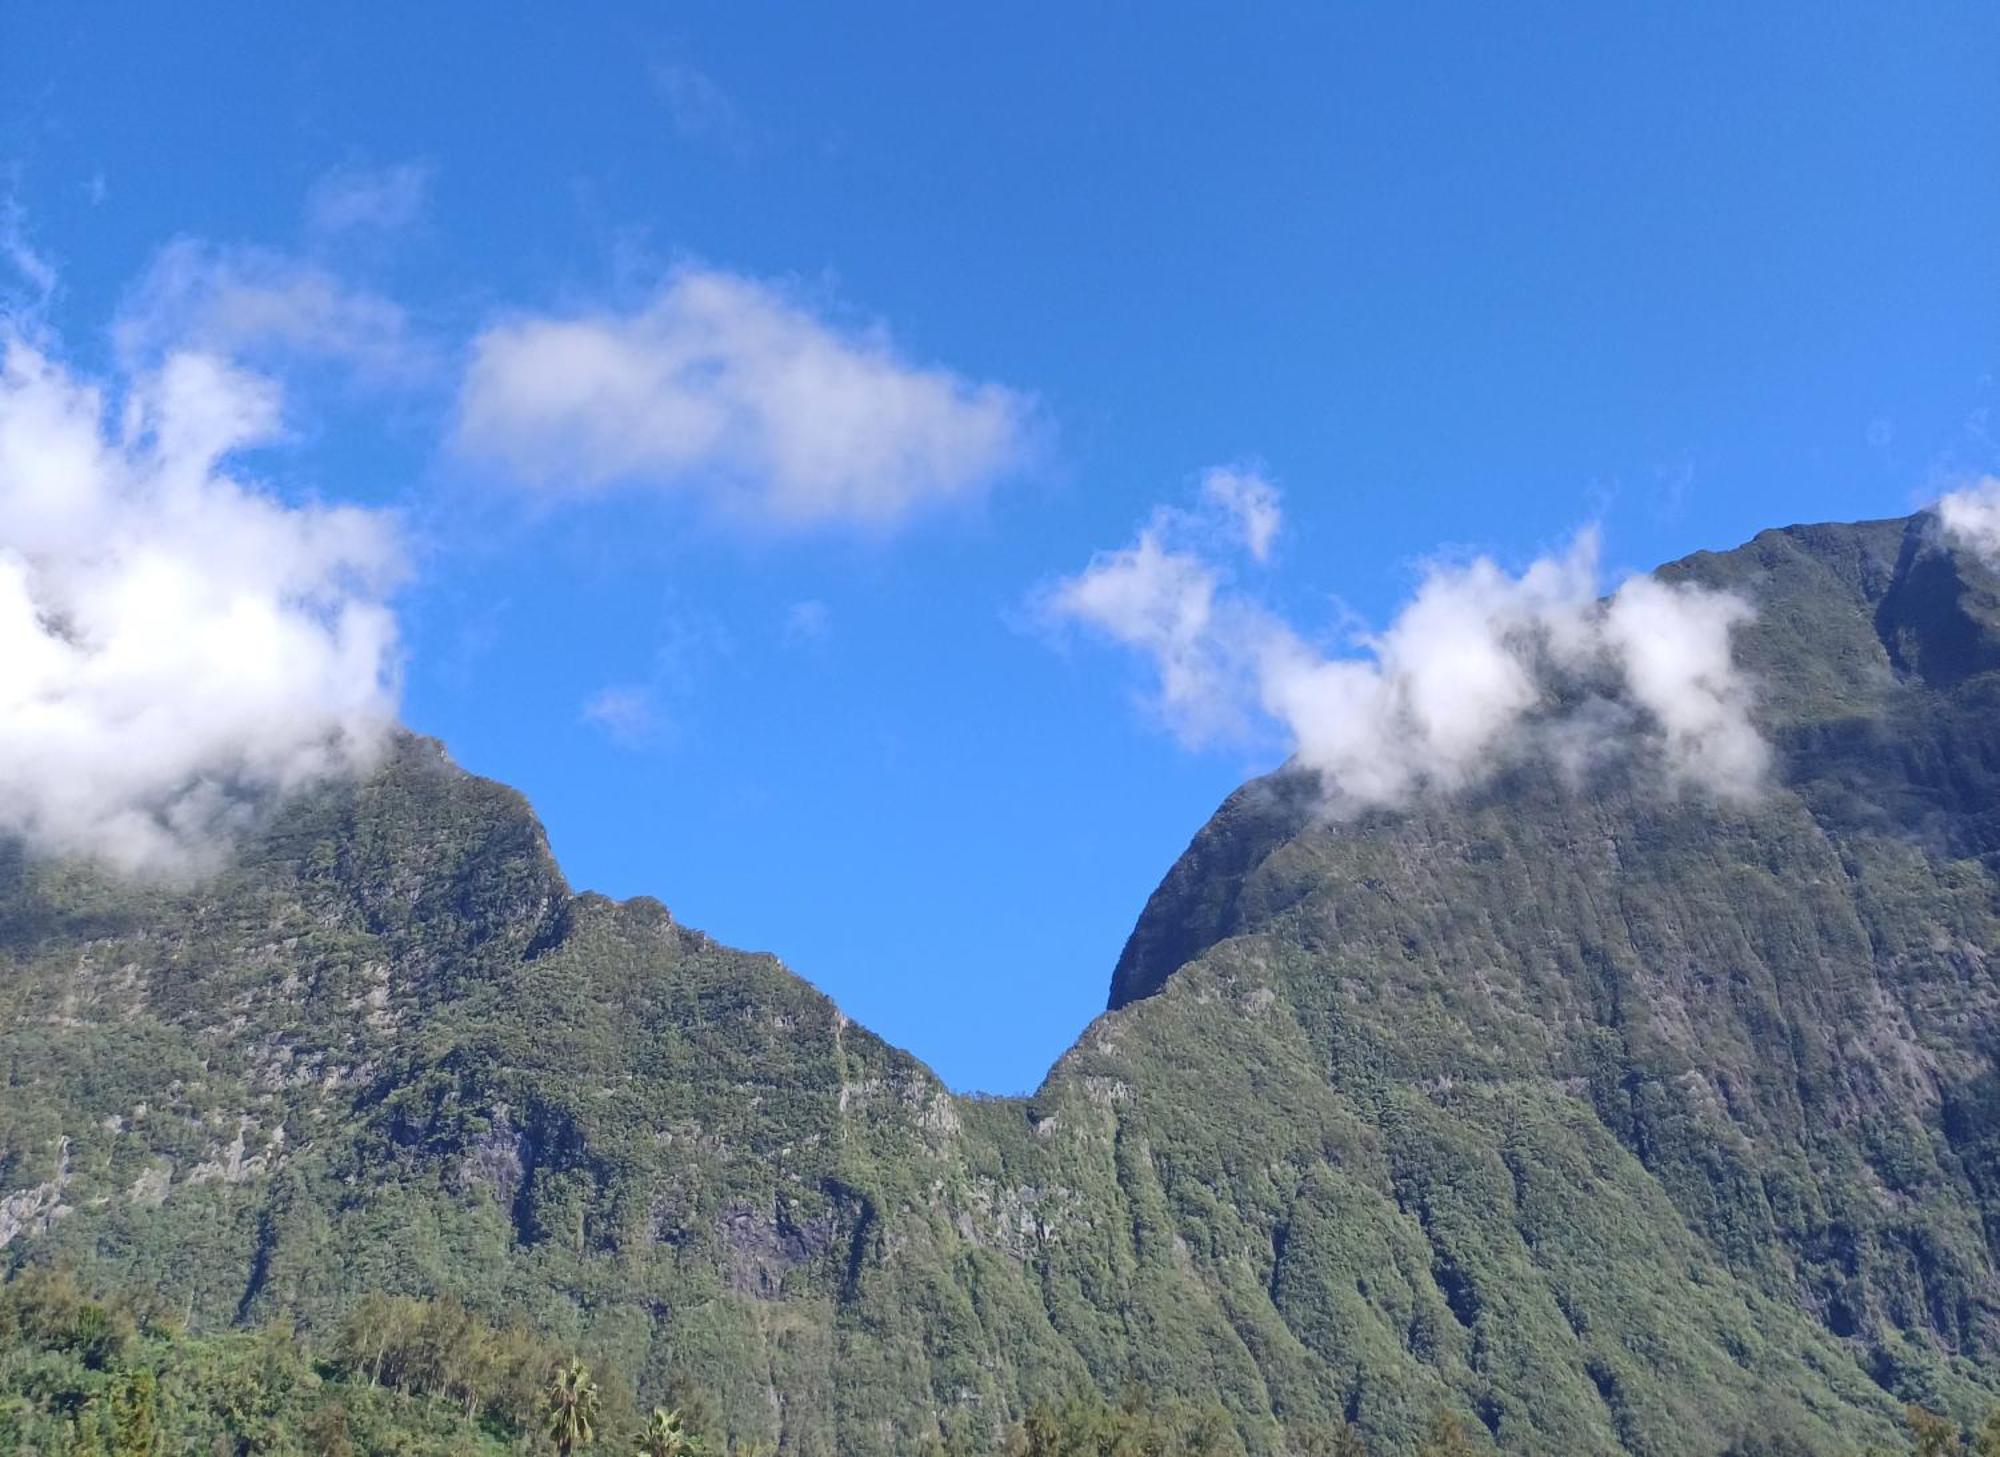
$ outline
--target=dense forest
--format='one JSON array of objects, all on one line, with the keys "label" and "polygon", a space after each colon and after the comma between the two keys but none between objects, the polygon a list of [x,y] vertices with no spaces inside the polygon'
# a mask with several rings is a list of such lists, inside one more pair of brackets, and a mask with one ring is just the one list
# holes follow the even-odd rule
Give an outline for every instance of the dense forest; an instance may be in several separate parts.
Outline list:
[{"label": "dense forest", "polygon": [[[494,1327],[453,1301],[364,1295],[324,1347],[281,1325],[205,1336],[189,1335],[172,1310],[85,1291],[70,1272],[30,1269],[0,1288],[0,1447],[24,1457],[159,1457],[169,1453],[307,1454],[311,1457],[476,1457],[480,1454],[605,1451],[637,1457],[770,1457],[765,1444],[728,1441],[716,1432],[711,1400],[699,1391],[682,1392],[675,1406],[642,1413],[616,1372],[555,1349],[522,1327]],[[991,1452],[994,1457],[1240,1457],[1244,1449],[1225,1408],[1149,1398],[1132,1389],[1113,1401],[1093,1392],[1036,1404]],[[1925,1457],[2000,1457],[2000,1407],[1972,1434],[1923,1407],[1909,1408],[1907,1446],[1869,1449]],[[1365,1457],[1370,1448],[1356,1427],[1344,1425],[1288,1433],[1290,1457]],[[1418,1457],[1471,1457],[1489,1449],[1451,1412],[1438,1412],[1417,1449]],[[1781,1427],[1746,1430],[1721,1457],[1813,1457],[1813,1447]],[[924,1457],[972,1457],[974,1448],[936,1443]]]},{"label": "dense forest", "polygon": [[1153,894],[1112,977],[1111,1007],[1025,1098],[960,1097],[770,957],[725,948],[653,902],[574,893],[523,800],[408,736],[370,778],[329,782],[274,806],[222,870],[193,884],[147,883],[0,848],[0,1228],[5,1444],[24,1451],[410,1452],[700,1449],[820,1457],[961,1453],[1630,1453],[1635,1457],[1993,1451],[2000,1351],[2000,580],[1923,517],[1786,530],[1661,570],[1756,602],[1736,641],[1776,763],[1764,795],[1727,803],[1665,789],[1635,759],[1600,762],[1584,780],[1526,760],[1470,790],[1345,819],[1321,812],[1310,776],[1283,770],[1233,794]]}]

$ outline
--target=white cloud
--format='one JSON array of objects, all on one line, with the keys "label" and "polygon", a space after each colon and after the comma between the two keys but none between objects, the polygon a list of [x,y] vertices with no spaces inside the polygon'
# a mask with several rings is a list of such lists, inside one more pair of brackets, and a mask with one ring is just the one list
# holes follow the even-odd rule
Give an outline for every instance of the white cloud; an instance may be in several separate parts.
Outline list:
[{"label": "white cloud", "polygon": [[1220,574],[1196,553],[1168,545],[1171,517],[1156,516],[1130,547],[1097,554],[1083,573],[1058,583],[1043,605],[1055,616],[1085,622],[1151,657],[1159,679],[1157,707],[1172,730],[1188,743],[1198,745],[1240,730],[1247,652],[1265,630],[1261,616],[1253,613],[1234,622],[1219,621]]},{"label": "white cloud", "polygon": [[38,852],[94,856],[121,869],[171,873],[205,867],[260,797],[367,763],[394,719],[395,627],[383,597],[399,568],[395,536],[381,515],[351,508],[288,507],[228,472],[226,457],[270,438],[280,422],[277,387],[205,353],[178,352],[131,386],[120,408],[17,333],[0,334],[0,662],[0,831],[21,836]]},{"label": "white cloud", "polygon": [[307,225],[314,233],[329,234],[361,230],[392,232],[409,226],[421,217],[427,204],[433,171],[424,164],[408,162],[384,168],[345,166],[332,170],[317,180],[308,192],[305,207]]},{"label": "white cloud", "polygon": [[[0,199],[0,263],[31,290],[33,297],[28,301],[33,308],[47,303],[57,288],[58,276],[56,268],[28,242],[23,210],[14,198]],[[10,290],[0,286],[0,299]]]},{"label": "white cloud", "polygon": [[[1609,732],[1651,744],[1671,780],[1731,797],[1754,793],[1762,784],[1769,752],[1750,721],[1751,687],[1731,658],[1731,632],[1750,615],[1747,605],[1732,595],[1634,577],[1607,604],[1598,601],[1596,533],[1583,532],[1569,550],[1511,576],[1488,558],[1429,567],[1413,598],[1383,632],[1358,638],[1351,653],[1329,656],[1275,615],[1232,588],[1195,539],[1200,518],[1162,510],[1127,549],[1098,555],[1081,574],[1058,583],[1043,604],[1054,617],[1086,624],[1149,657],[1158,679],[1158,708],[1182,737],[1197,743],[1263,723],[1281,730],[1300,764],[1319,772],[1336,811],[1399,804],[1426,790],[1450,791],[1477,782],[1516,753],[1543,752],[1572,772],[1605,746],[1589,737]],[[1560,681],[1585,686],[1614,671],[1626,701],[1616,704],[1586,689],[1572,707],[1561,707],[1553,690]]]},{"label": "white cloud", "polygon": [[176,349],[194,349],[253,359],[314,358],[340,363],[366,382],[406,382],[427,372],[433,364],[427,348],[415,338],[403,310],[391,300],[348,284],[320,264],[261,248],[224,248],[184,238],[163,248],[125,302],[114,334],[128,364],[140,368]]},{"label": "white cloud", "polygon": [[1763,785],[1771,751],[1750,722],[1751,684],[1732,660],[1730,640],[1734,629],[1753,615],[1748,603],[1732,594],[1704,589],[1689,583],[1667,584],[1647,576],[1634,576],[1615,593],[1603,618],[1603,639],[1622,668],[1631,697],[1655,719],[1663,735],[1666,761],[1673,774],[1731,797],[1749,797]]},{"label": "white cloud", "polygon": [[1362,805],[1397,802],[1421,787],[1456,789],[1481,778],[1497,761],[1511,736],[1542,703],[1547,666],[1580,666],[1590,655],[1596,553],[1595,536],[1586,532],[1564,556],[1544,558],[1515,578],[1488,559],[1429,569],[1415,596],[1383,633],[1361,641],[1365,657],[1328,659],[1286,630],[1258,648],[1266,709],[1289,729],[1302,760],[1320,771],[1337,797]]},{"label": "white cloud", "polygon": [[1965,488],[1942,497],[1936,506],[1946,534],[1980,555],[1992,559],[2000,559],[2000,478],[1985,476]]},{"label": "white cloud", "polygon": [[645,743],[656,736],[661,726],[660,714],[653,692],[648,688],[632,685],[614,685],[601,690],[585,702],[582,711],[583,720],[601,729],[616,742],[631,747]]},{"label": "white cloud", "polygon": [[1241,467],[1215,467],[1206,472],[1203,479],[1203,495],[1206,501],[1228,513],[1246,549],[1259,563],[1267,561],[1282,522],[1278,490],[1258,470]]},{"label": "white cloud", "polygon": [[1023,458],[1030,406],[1013,391],[905,360],[879,330],[838,330],[764,284],[722,272],[685,268],[637,313],[518,318],[493,325],[475,339],[460,401],[458,442],[467,453],[495,462],[550,493],[575,494],[619,483],[696,493],[734,517],[787,528],[842,523],[887,527],[925,506],[973,498]]}]

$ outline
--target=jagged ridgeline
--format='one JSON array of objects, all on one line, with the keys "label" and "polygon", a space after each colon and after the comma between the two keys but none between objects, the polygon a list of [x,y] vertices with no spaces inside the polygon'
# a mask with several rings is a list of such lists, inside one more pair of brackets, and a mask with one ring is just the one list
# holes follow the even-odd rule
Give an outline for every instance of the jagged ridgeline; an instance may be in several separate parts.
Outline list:
[{"label": "jagged ridgeline", "polygon": [[1605,762],[1581,788],[1531,761],[1455,798],[1333,823],[1302,778],[1280,774],[1233,795],[1154,895],[1116,972],[1112,1006],[1029,1099],[960,1098],[770,958],[731,951],[678,924],[660,904],[571,894],[520,796],[453,768],[436,745],[410,738],[374,777],[291,801],[220,877],[190,888],[143,887],[14,854],[0,871],[0,1260],[74,1264],[81,1279],[152,1293],[202,1331],[282,1317],[329,1332],[364,1291],[451,1297],[610,1364],[641,1394],[705,1388],[728,1430],[802,1454],[986,1451],[1032,1398],[1135,1386],[1226,1409],[1251,1453],[1351,1420],[1380,1452],[1408,1451],[1443,1408],[1510,1453],[1718,1453],[1744,1429],[1785,1429],[1829,1454],[1889,1441],[1905,1399],[1971,1416],[1996,1390],[2000,1133],[1995,852],[2000,843],[2000,610],[1994,577],[1923,518],[1777,531],[1664,573],[1738,590],[1758,607],[1736,641],[1778,762],[1769,793],[1737,805],[1664,788],[1638,763]]}]

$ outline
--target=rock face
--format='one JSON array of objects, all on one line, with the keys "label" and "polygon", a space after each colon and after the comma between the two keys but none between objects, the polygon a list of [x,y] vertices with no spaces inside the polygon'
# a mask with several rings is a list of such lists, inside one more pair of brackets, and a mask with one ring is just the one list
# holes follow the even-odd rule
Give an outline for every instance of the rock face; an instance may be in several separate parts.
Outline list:
[{"label": "rock face", "polygon": [[1228,1407],[1250,1452],[1282,1451],[1285,1430],[1355,1420],[1382,1451],[1406,1450],[1439,1407],[1458,1409],[1506,1452],[1715,1453],[1747,1425],[1786,1426],[1829,1453],[1885,1438],[1903,1399],[1967,1411],[1990,1399],[2000,1328],[2000,1101],[1995,854],[2000,851],[2000,584],[1923,518],[1787,530],[1662,570],[1749,595],[1759,614],[1738,640],[1779,765],[1771,791],[1746,805],[1668,791],[1637,762],[1606,762],[1580,787],[1525,762],[1475,792],[1335,824],[1305,776],[1281,772],[1233,795],[1152,897],[1114,974],[1111,1005],[1029,1100],[957,1098],[773,961],[721,948],[651,903],[570,894],[524,804],[412,738],[377,776],[285,805],[222,878],[190,889],[120,886],[76,865],[0,863],[0,1207],[8,1261],[68,1257],[109,1281],[155,1287],[201,1320],[331,1320],[362,1289],[449,1290],[599,1351],[650,1393],[688,1379],[713,1389],[732,1429],[804,1454],[977,1450],[1033,1395],[1135,1382]]},{"label": "rock face", "polygon": [[61,1200],[62,1191],[69,1180],[69,1145],[67,1139],[58,1137],[56,1149],[56,1166],[52,1177],[44,1182],[0,1198],[0,1248],[4,1248],[20,1236],[45,1233],[53,1220],[71,1211]]}]

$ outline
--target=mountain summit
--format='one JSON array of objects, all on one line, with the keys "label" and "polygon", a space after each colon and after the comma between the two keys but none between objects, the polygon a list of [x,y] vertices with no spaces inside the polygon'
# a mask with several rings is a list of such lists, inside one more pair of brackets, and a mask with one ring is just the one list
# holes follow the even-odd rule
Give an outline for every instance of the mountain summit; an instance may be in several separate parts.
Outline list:
[{"label": "mountain summit", "polygon": [[1924,516],[1784,529],[1657,574],[1736,592],[1756,609],[1734,640],[1774,762],[1763,794],[1729,801],[1671,785],[1633,756],[1596,755],[1582,771],[1524,756],[1472,788],[1341,818],[1297,769],[1239,789],[1153,894],[1114,972],[1109,1009],[1027,1099],[960,1098],[779,965],[685,929],[658,903],[571,893],[525,803],[411,737],[376,774],[286,803],[221,876],[189,888],[138,885],[11,851],[0,866],[0,1260],[70,1260],[100,1279],[154,1290],[199,1324],[333,1321],[361,1289],[449,1293],[599,1351],[649,1395],[692,1383],[716,1392],[724,1427],[801,1454],[985,1451],[1031,1398],[1136,1384],[1220,1404],[1253,1454],[1350,1420],[1382,1451],[1406,1451],[1440,1408],[1510,1453],[1718,1453],[1745,1431],[1789,1431],[1827,1453],[1886,1437],[1906,1399],[1967,1413],[1991,1399],[2000,1329],[2000,1083],[1995,1077],[2000,801],[2000,580]]}]

